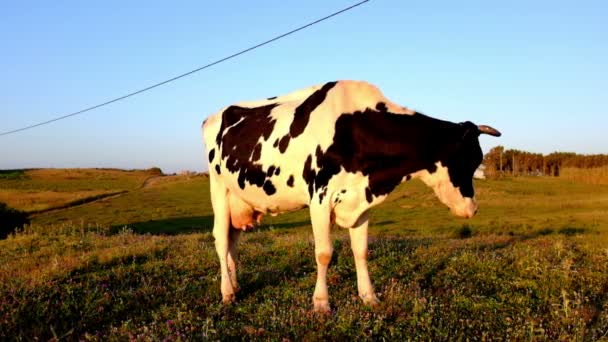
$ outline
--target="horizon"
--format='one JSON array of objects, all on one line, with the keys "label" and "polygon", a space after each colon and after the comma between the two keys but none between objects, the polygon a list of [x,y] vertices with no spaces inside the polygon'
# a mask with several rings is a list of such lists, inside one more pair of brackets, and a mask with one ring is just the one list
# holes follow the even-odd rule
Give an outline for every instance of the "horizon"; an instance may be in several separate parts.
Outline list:
[{"label": "horizon", "polygon": [[[37,167],[19,168],[5,169],[0,169],[0,172],[22,171],[50,169],[89,169],[108,170],[131,171],[142,171],[152,169],[158,166],[153,166],[138,168],[130,168],[106,166],[90,166],[68,167],[43,167],[45,166]],[[608,155],[608,153],[583,154],[570,151],[555,151],[547,153],[536,152],[527,150],[521,150],[510,148],[503,146],[505,153],[509,151],[515,150],[526,153],[540,154],[544,157],[553,154],[566,154],[573,153],[578,156]],[[184,169],[167,171],[159,167],[163,175],[179,175],[182,173],[192,172],[199,173],[208,173],[210,169],[206,168],[199,170]],[[484,159],[491,149],[503,145],[496,145],[484,152]],[[482,162],[480,165],[485,165],[483,161]]]},{"label": "horizon", "polygon": [[[468,121],[490,125],[503,133],[503,138],[479,138],[484,154],[497,145],[533,153],[570,152],[581,154],[608,154],[608,144],[605,88],[608,77],[606,37],[608,4],[599,1],[487,3],[472,1],[457,4],[448,2],[406,4],[395,0],[376,0],[247,54],[159,88],[91,112],[0,138],[0,170],[40,168],[98,168],[143,169],[158,167],[168,174],[186,170],[199,172],[207,169],[200,127],[203,120],[221,108],[237,102],[276,96],[331,80],[362,79],[377,85],[390,100],[436,118],[457,122]],[[0,63],[8,67],[0,83],[0,131],[12,130],[84,108],[153,84],[226,56],[355,3],[351,1],[286,3],[274,0],[252,3],[241,1],[207,4],[192,1],[177,4],[105,2],[101,4],[70,3],[9,3],[0,5],[0,37],[6,45]]]}]

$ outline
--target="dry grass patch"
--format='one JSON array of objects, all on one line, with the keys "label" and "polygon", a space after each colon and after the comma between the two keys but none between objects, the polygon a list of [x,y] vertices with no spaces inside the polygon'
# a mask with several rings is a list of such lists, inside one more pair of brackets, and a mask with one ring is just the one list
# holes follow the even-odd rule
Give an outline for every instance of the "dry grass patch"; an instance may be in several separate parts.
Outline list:
[{"label": "dry grass patch", "polygon": [[159,178],[160,173],[156,169],[131,171],[114,169],[33,169],[27,170],[4,171],[0,173],[0,202],[7,203],[10,207],[27,212],[36,212],[56,208],[60,208],[74,204],[79,204],[88,199],[95,199],[102,195],[134,190],[142,186],[148,178]]},{"label": "dry grass patch", "polygon": [[585,169],[579,168],[563,168],[560,173],[560,177],[570,181],[579,181],[584,182],[590,184],[599,184],[608,185],[608,166],[602,166],[604,167],[589,168]]},{"label": "dry grass patch", "polygon": [[14,177],[0,177],[0,188],[7,189],[37,191],[59,191],[64,192],[98,190],[131,190],[139,188],[147,178],[160,175],[154,170],[135,170],[131,171],[114,169],[32,169],[13,172]]},{"label": "dry grass patch", "polygon": [[39,211],[64,206],[70,203],[92,197],[95,197],[103,194],[114,193],[113,191],[96,190],[68,192],[50,191],[32,191],[12,190],[0,190],[0,202],[4,202],[11,207],[26,212]]}]

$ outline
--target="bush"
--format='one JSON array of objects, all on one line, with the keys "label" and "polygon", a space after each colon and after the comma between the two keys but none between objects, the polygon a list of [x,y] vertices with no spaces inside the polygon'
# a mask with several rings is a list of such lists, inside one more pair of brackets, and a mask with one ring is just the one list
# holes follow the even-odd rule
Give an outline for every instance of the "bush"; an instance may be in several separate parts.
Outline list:
[{"label": "bush", "polygon": [[24,225],[30,223],[26,213],[17,210],[9,207],[4,203],[0,202],[0,239],[4,239],[10,234],[14,232],[16,228],[20,228]]},{"label": "bush", "polygon": [[146,171],[151,174],[157,176],[162,176],[163,174],[162,170],[158,167],[152,167],[146,170]]},{"label": "bush", "polygon": [[24,170],[0,170],[0,179],[10,180],[17,179],[21,179],[25,178],[25,175]]}]

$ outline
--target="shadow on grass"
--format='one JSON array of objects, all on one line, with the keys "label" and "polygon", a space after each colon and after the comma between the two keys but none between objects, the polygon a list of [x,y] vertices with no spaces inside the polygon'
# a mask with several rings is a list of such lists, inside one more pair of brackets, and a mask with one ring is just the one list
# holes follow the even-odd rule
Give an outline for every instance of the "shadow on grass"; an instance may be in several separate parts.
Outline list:
[{"label": "shadow on grass", "polygon": [[[156,220],[143,221],[125,224],[113,225],[111,231],[112,235],[121,231],[126,228],[131,229],[134,233],[141,234],[151,234],[170,235],[187,234],[201,232],[211,232],[213,228],[213,215],[205,215],[203,216],[175,217]],[[274,222],[272,218],[265,220],[260,224],[251,229],[249,229],[245,232],[262,232],[287,230],[305,227],[310,228],[311,223],[309,218],[303,219],[294,217],[289,220],[280,220],[284,222]],[[371,224],[375,226],[385,226],[397,223],[395,220],[386,220]],[[406,229],[406,231],[416,231],[413,229]]]},{"label": "shadow on grass", "polygon": [[376,222],[370,221],[370,226],[379,226],[377,227],[383,226],[397,224],[398,222],[394,220],[383,220],[385,221]]},{"label": "shadow on grass", "polygon": [[[589,228],[575,227],[564,227],[559,229],[547,228],[540,229],[529,232],[519,232],[519,233],[511,231],[507,234],[511,237],[508,241],[485,243],[479,243],[477,248],[480,250],[499,250],[513,245],[519,243],[554,234],[564,235],[568,237],[590,233]],[[467,226],[463,226],[458,233],[461,238],[468,238],[472,236],[472,230]]]},{"label": "shadow on grass", "polygon": [[213,215],[207,215],[205,216],[177,217],[158,220],[152,220],[112,226],[112,230],[111,233],[118,233],[126,227],[130,229],[135,233],[140,234],[148,234],[171,235],[185,234],[201,232],[211,232],[213,225]]},{"label": "shadow on grass", "polygon": [[[127,227],[137,234],[148,234],[171,235],[185,234],[205,232],[211,232],[213,227],[213,215],[208,215],[204,216],[178,217],[158,220],[152,220],[112,226],[111,233],[116,234]],[[262,224],[252,229],[251,231],[270,231],[278,229],[290,229],[309,225],[311,221],[307,221],[284,222],[280,223]]]},{"label": "shadow on grass", "polygon": [[561,234],[569,236],[578,235],[587,233],[587,229],[583,228],[575,227],[567,227],[559,230],[558,233]]},{"label": "shadow on grass", "polygon": [[536,238],[541,236],[545,236],[553,234],[558,234],[568,236],[572,236],[584,234],[589,233],[589,229],[582,227],[564,227],[557,229],[549,228],[545,228],[530,232],[531,233],[518,234],[513,232],[509,232],[509,235],[518,237],[522,240],[527,240]]},{"label": "shadow on grass", "polygon": [[252,231],[270,231],[278,229],[291,229],[306,226],[310,226],[310,220],[304,220],[302,221],[287,222],[275,223],[270,223],[266,224],[262,223],[262,224],[252,229]]}]

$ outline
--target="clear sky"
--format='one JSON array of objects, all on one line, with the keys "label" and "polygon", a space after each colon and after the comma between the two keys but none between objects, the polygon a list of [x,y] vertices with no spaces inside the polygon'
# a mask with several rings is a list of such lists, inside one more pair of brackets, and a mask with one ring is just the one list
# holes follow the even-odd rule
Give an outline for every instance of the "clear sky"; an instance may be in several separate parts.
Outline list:
[{"label": "clear sky", "polygon": [[[489,124],[503,132],[503,138],[481,137],[484,151],[498,144],[534,152],[571,151],[581,153],[608,153],[608,1],[427,1],[373,0],[345,14],[257,50],[152,91],[88,113],[12,135],[0,137],[0,169],[38,167],[104,167],[137,168],[160,167],[166,172],[206,169],[200,126],[205,117],[234,102],[266,98],[335,79],[359,79],[375,83],[393,101],[441,119]],[[174,76],[223,57],[354,3],[347,0],[315,1],[121,1],[2,1],[0,7],[0,131],[7,131],[82,109]]]}]

